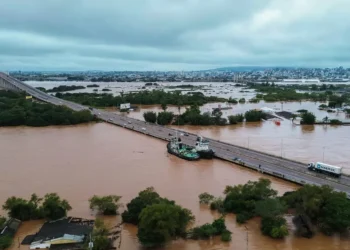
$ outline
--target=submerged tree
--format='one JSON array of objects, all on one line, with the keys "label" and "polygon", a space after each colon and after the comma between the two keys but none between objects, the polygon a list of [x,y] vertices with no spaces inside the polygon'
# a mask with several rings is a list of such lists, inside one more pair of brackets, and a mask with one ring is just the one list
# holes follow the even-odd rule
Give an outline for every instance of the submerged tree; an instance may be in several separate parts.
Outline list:
[{"label": "submerged tree", "polygon": [[97,209],[98,211],[99,212],[105,215],[115,215],[118,213],[118,209],[120,205],[119,203],[118,203],[121,198],[121,196],[112,195],[104,196],[99,196],[95,195],[89,199],[90,205],[90,209]]},{"label": "submerged tree", "polygon": [[59,219],[66,216],[68,211],[72,209],[70,205],[67,200],[63,199],[62,199],[55,193],[50,193],[45,195],[42,207],[45,217],[51,220],[54,220]]},{"label": "submerged tree", "polygon": [[167,242],[174,238],[186,235],[186,229],[189,224],[194,218],[192,214],[189,210],[185,209],[180,206],[173,204],[165,203],[161,203],[148,206],[143,209],[139,217],[140,221],[138,227],[138,231],[137,235],[139,240],[141,244],[147,247],[152,247],[164,245]]}]

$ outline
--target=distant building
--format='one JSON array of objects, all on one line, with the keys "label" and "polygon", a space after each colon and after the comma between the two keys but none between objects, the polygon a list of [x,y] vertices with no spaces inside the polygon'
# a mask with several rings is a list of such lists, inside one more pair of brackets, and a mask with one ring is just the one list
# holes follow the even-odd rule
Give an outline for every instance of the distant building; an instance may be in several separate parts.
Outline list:
[{"label": "distant building", "polygon": [[79,218],[68,217],[59,220],[46,222],[44,224],[39,231],[39,232],[34,235],[28,235],[22,242],[23,245],[30,245],[30,249],[45,249],[49,248],[62,249],[73,249],[80,248],[92,231],[94,223],[94,220],[87,220]]}]

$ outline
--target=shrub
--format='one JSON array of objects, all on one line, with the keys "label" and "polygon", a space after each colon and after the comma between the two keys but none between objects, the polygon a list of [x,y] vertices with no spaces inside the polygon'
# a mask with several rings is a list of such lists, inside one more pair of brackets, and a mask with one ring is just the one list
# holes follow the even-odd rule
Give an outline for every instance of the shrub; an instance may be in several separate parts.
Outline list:
[{"label": "shrub", "polygon": [[314,114],[309,112],[304,112],[303,114],[302,112],[301,119],[302,117],[301,124],[305,124],[310,125],[314,124],[316,120],[316,118]]},{"label": "shrub", "polygon": [[219,235],[223,235],[222,236],[223,241],[229,241],[231,237],[230,237],[231,232],[226,229],[225,221],[223,217],[220,218],[215,220],[211,224],[207,223],[201,226],[196,227],[192,229],[188,232],[189,238],[194,239],[207,239],[213,236]]},{"label": "shrub", "polygon": [[167,112],[166,111],[158,113],[157,119],[157,123],[160,125],[167,125],[171,123],[173,119],[174,115],[172,112]]},{"label": "shrub", "polygon": [[156,113],[152,111],[147,111],[149,112],[145,112],[143,115],[144,118],[146,122],[155,123],[156,123],[157,119],[157,115]]},{"label": "shrub", "polygon": [[120,204],[118,203],[121,197],[121,196],[112,195],[106,196],[98,196],[94,195],[93,197],[89,199],[90,205],[90,209],[96,209],[101,213],[105,215],[116,215],[117,213],[118,207],[119,209]]},{"label": "shrub", "polygon": [[249,212],[241,212],[243,213],[238,213],[236,216],[236,222],[240,224],[243,224],[244,223],[248,220],[254,217],[254,214]]},{"label": "shrub", "polygon": [[141,212],[139,218],[140,221],[138,227],[138,231],[137,236],[141,244],[146,247],[152,247],[164,245],[167,242],[174,238],[182,236],[186,234],[186,229],[188,225],[194,218],[190,211],[179,206],[174,204],[164,203],[155,204],[145,207]]},{"label": "shrub", "polygon": [[212,195],[206,192],[205,193],[201,193],[199,196],[199,200],[200,200],[199,202],[203,204],[207,204],[207,205],[211,203],[211,202],[215,197]]},{"label": "shrub", "polygon": [[224,242],[228,242],[231,241],[232,237],[231,236],[232,233],[230,231],[226,230],[227,231],[222,232],[221,236],[221,240]]},{"label": "shrub", "polygon": [[240,98],[238,102],[241,103],[245,103],[246,102],[245,98],[241,98],[241,100]]},{"label": "shrub", "polygon": [[234,115],[228,116],[229,123],[232,124],[236,124],[242,122],[243,122],[244,118],[243,114],[236,114],[238,115]]},{"label": "shrub", "polygon": [[10,247],[12,245],[13,241],[13,240],[10,236],[6,235],[2,236],[0,236],[0,249],[3,250],[1,249],[6,249]]},{"label": "shrub", "polygon": [[273,238],[283,238],[288,235],[288,230],[287,226],[286,221],[283,217],[263,217],[261,223],[261,230],[264,235],[267,235]]},{"label": "shrub", "polygon": [[228,102],[233,104],[237,104],[239,102],[237,100],[230,97],[228,100]]},{"label": "shrub", "polygon": [[266,114],[261,111],[257,110],[250,110],[245,113],[245,117],[247,122],[254,122],[261,121],[261,119],[266,119]]},{"label": "shrub", "polygon": [[343,122],[337,119],[331,119],[330,122],[331,125],[341,125],[342,123]]}]

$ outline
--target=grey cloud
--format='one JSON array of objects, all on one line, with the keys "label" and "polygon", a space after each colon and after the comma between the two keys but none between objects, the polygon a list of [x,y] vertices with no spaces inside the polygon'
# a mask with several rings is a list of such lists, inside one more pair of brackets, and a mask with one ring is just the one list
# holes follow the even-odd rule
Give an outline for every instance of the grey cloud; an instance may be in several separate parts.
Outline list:
[{"label": "grey cloud", "polygon": [[350,57],[344,52],[350,49],[349,40],[350,2],[343,0],[250,0],[246,1],[230,0],[109,0],[102,1],[90,0],[27,0],[0,1],[1,14],[0,21],[0,68],[7,70],[18,69],[70,69],[143,70],[202,69],[214,67],[237,65],[310,66],[336,66],[340,63],[346,66],[350,64]]}]

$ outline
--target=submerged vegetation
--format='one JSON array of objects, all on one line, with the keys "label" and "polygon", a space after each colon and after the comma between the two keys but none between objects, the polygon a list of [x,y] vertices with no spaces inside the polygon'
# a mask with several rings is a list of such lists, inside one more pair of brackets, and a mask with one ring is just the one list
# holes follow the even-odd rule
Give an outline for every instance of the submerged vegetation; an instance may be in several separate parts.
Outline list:
[{"label": "submerged vegetation", "polygon": [[[225,218],[226,213],[235,213],[237,222],[241,224],[254,217],[261,217],[261,223],[260,227],[262,234],[278,239],[283,238],[289,234],[286,220],[283,215],[288,211],[294,214],[293,222],[296,226],[297,234],[306,237],[312,237],[316,228],[328,235],[347,232],[350,228],[350,203],[345,193],[335,191],[329,186],[306,185],[295,191],[287,192],[281,197],[277,196],[277,191],[271,188],[271,180],[261,178],[257,181],[250,181],[244,185],[226,186],[223,197],[215,197],[208,193],[199,194],[199,202],[209,206],[211,210],[216,210],[223,215],[211,223],[193,227],[194,217],[191,211],[178,205],[175,201],[162,197],[151,187],[142,191],[126,205],[127,209],[122,214],[122,223],[131,223],[138,227],[137,238],[144,247],[154,247],[163,246],[172,240],[180,238],[189,239],[209,239],[216,236],[220,236],[222,241],[231,241],[231,232],[226,229]],[[67,200],[62,199],[55,193],[50,193],[41,198],[33,194],[29,200],[15,197],[8,198],[3,206],[4,211],[8,211],[8,216],[20,220],[29,220],[45,218],[49,220],[56,220],[66,216],[71,208]],[[121,197],[116,195],[100,196],[94,196],[89,200],[91,209],[97,209],[101,214],[116,215],[120,205],[119,201]],[[94,250],[107,250],[111,245],[110,233],[101,220],[97,219],[93,230]],[[12,245],[12,238],[0,237],[0,247]],[[4,224],[6,220],[0,216],[0,229]]]},{"label": "submerged vegetation", "polygon": [[258,93],[256,96],[257,99],[261,99],[267,102],[290,101],[304,101],[308,100],[313,101],[329,101],[330,103],[329,107],[332,107],[332,104],[341,106],[342,104],[350,101],[349,97],[346,93],[341,96],[335,95],[333,91],[340,89],[337,86],[324,84],[320,86],[314,85],[277,85],[273,83],[264,83],[260,84],[256,83],[249,83],[246,87],[253,89]]},{"label": "submerged vegetation", "polygon": [[121,198],[121,196],[112,195],[104,196],[99,196],[95,195],[89,199],[90,207],[90,209],[96,209],[98,212],[103,214],[104,215],[116,215],[118,212],[119,205],[120,207],[119,201]]},{"label": "submerged vegetation", "polygon": [[214,96],[209,97],[205,96],[200,92],[195,92],[187,94],[182,94],[181,91],[166,92],[162,90],[155,90],[149,91],[144,91],[130,93],[123,93],[119,96],[114,96],[110,94],[84,93],[57,93],[56,97],[68,100],[85,105],[89,106],[100,107],[106,107],[119,106],[123,103],[140,104],[146,104],[148,105],[165,103],[171,105],[175,105],[179,106],[186,105],[202,105],[206,103],[213,102],[223,102],[227,101],[227,99]]},{"label": "submerged vegetation", "polygon": [[25,95],[20,93],[16,93],[8,91],[0,91],[0,126],[20,126],[18,125],[37,126],[62,125],[73,125],[92,121],[96,120],[92,114],[88,110],[80,111],[75,111],[63,106],[57,106],[50,104],[44,104],[35,102],[31,100],[26,100]]},{"label": "submerged vegetation", "polygon": [[55,193],[49,193],[44,196],[44,198],[39,198],[36,194],[32,194],[31,198],[28,201],[22,198],[12,197],[8,198],[3,206],[3,210],[8,212],[8,216],[22,221],[46,218],[50,220],[55,220],[66,216],[67,212],[72,209],[67,200],[62,199]]},{"label": "submerged vegetation", "polygon": [[[286,221],[283,216],[286,212],[288,208],[294,210],[294,217],[293,222],[296,223],[297,231],[301,232],[301,235],[309,237],[313,227],[317,227],[323,232],[328,235],[335,233],[342,233],[346,231],[350,228],[350,203],[345,193],[335,191],[328,186],[305,185],[296,191],[286,193],[281,197],[277,197],[277,191],[271,188],[271,182],[265,178],[258,181],[249,181],[247,184],[234,186],[227,186],[224,192],[225,198],[216,198],[212,195],[208,193],[203,193],[199,195],[199,201],[200,203],[209,205],[212,210],[216,210],[217,206],[211,206],[219,200],[223,200],[223,210],[219,211],[221,213],[235,213],[237,223],[244,223],[248,220],[256,216],[261,216],[261,232],[273,238],[282,238],[289,234]],[[303,217],[303,223],[298,222],[299,216]],[[305,222],[310,221],[310,224]]]}]

